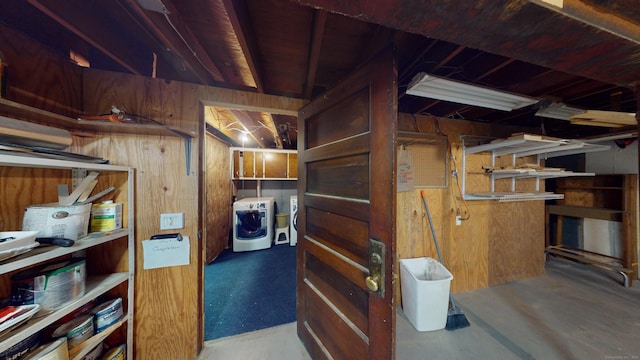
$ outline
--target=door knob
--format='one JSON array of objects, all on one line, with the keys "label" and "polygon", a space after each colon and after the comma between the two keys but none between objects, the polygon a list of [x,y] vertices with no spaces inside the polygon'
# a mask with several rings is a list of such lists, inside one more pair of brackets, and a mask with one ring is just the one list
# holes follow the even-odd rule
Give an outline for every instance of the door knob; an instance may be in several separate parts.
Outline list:
[{"label": "door knob", "polygon": [[367,276],[365,280],[367,286],[369,290],[373,292],[377,292],[380,287],[380,276],[378,275],[370,275],[372,276]]}]

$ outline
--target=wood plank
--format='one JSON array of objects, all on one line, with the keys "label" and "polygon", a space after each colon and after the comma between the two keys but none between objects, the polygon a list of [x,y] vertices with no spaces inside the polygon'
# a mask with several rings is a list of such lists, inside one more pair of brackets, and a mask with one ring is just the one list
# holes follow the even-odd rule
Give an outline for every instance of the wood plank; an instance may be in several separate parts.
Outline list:
[{"label": "wood plank", "polygon": [[621,222],[623,217],[624,211],[620,210],[607,209],[567,205],[548,205],[549,214],[583,218],[589,218]]},{"label": "wood plank", "polygon": [[0,116],[0,141],[24,145],[47,147],[62,150],[71,144],[71,134],[65,130],[18,120],[2,116]]},{"label": "wood plank", "polygon": [[594,122],[606,124],[610,124],[628,126],[634,126],[638,124],[635,118],[636,113],[627,113],[612,111],[588,110],[583,113],[578,114],[571,116],[571,120],[572,124],[575,120],[580,120],[586,122],[584,123]]}]

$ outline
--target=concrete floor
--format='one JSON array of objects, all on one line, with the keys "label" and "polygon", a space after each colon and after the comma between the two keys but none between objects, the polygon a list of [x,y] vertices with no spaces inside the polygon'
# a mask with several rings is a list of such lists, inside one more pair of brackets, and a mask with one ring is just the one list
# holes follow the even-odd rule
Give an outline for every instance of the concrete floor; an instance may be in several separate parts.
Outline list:
[{"label": "concrete floor", "polygon": [[[559,359],[640,359],[640,286],[635,282],[633,288],[625,288],[615,279],[587,267],[558,260],[551,260],[547,265],[547,275],[455,295],[455,300],[462,307],[471,327],[450,331],[442,330],[427,332],[416,332],[400,308],[397,313],[396,334],[396,360],[432,359]],[[263,360],[278,359],[304,360],[311,359],[297,338],[295,322],[273,328],[206,342],[199,359],[258,359]]]}]

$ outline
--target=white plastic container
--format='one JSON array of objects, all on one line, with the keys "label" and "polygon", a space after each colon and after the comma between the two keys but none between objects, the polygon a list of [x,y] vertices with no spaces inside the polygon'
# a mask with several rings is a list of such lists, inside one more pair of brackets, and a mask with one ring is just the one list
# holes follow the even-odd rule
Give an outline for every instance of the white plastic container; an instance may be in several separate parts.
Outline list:
[{"label": "white plastic container", "polygon": [[435,259],[424,257],[422,258],[400,259],[402,306],[405,314],[413,326],[419,331],[433,331],[443,329],[446,325],[448,311],[450,283],[453,278],[452,274],[440,263]]}]

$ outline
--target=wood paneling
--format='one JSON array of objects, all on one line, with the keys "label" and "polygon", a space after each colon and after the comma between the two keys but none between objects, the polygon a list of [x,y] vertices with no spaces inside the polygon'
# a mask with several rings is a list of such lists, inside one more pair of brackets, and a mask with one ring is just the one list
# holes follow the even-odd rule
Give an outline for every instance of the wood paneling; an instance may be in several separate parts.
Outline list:
[{"label": "wood paneling", "polygon": [[544,274],[544,240],[545,236],[544,221],[544,201],[528,201],[524,202],[500,203],[492,204],[488,225],[489,231],[489,285],[495,285]]},{"label": "wood paneling", "polygon": [[[542,274],[544,262],[544,202],[535,201],[506,204],[488,201],[463,201],[460,196],[460,183],[451,175],[446,189],[424,189],[445,265],[454,277],[450,287],[454,293],[472,290],[510,281]],[[419,189],[397,194],[397,219],[398,259],[428,256],[437,259],[437,255]],[[448,136],[454,160],[449,163],[449,172],[460,174],[462,154],[460,135],[506,137],[513,133],[532,130],[512,127],[496,127],[467,121],[400,114],[398,129],[404,131],[417,131]],[[482,171],[482,165],[490,164],[490,155],[475,154],[467,157],[466,193],[488,191],[490,178]],[[459,214],[464,219],[459,227],[455,225],[455,217]],[[396,293],[399,298],[401,293],[397,287]]]},{"label": "wood paneling", "polygon": [[[202,247],[198,234],[198,185],[200,174],[197,152],[200,143],[194,138],[190,153],[185,155],[185,145],[182,138],[167,133],[168,136],[122,134],[104,135],[100,134],[95,138],[84,138],[74,147],[84,153],[108,158],[112,163],[133,166],[136,170],[136,253],[134,341],[135,359],[193,359],[199,351],[201,335],[201,321]],[[103,113],[113,105],[121,107],[128,112],[148,116],[189,133],[197,133],[199,129],[200,100],[195,88],[190,85],[142,77],[87,70],[84,77],[85,101],[87,113]],[[179,213],[184,213],[184,228],[176,231],[190,238],[190,265],[144,270],[141,241],[161,232],[159,228],[160,213]],[[186,170],[186,155],[190,158],[189,175]]]},{"label": "wood paneling", "polygon": [[230,164],[229,150],[228,146],[210,135],[207,135],[205,141],[205,175],[204,184],[206,203],[204,211],[204,222],[206,229],[205,235],[206,252],[205,263],[209,263],[219,255],[228,245],[232,212],[231,178],[228,171]]},{"label": "wood paneling", "polygon": [[13,29],[0,24],[0,35],[1,61],[7,66],[5,79],[7,93],[3,97],[27,105],[54,112],[63,115],[74,117],[82,110],[82,103],[79,95],[82,89],[81,72],[80,68],[72,64],[70,60],[63,57]]}]

